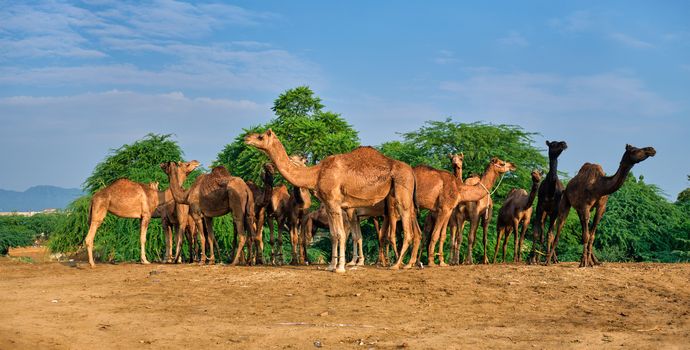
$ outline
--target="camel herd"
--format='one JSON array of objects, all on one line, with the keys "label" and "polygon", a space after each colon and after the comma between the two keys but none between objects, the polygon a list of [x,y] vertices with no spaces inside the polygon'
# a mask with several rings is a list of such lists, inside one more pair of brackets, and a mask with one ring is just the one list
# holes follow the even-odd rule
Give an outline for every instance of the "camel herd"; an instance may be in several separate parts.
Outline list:
[{"label": "camel herd", "polygon": [[[396,258],[390,269],[409,268],[418,263],[423,236],[427,239],[428,266],[447,266],[443,253],[447,230],[451,232],[450,264],[459,264],[464,224],[469,221],[468,247],[464,262],[471,265],[473,245],[480,222],[483,229],[483,263],[487,263],[487,232],[493,209],[492,190],[504,173],[516,170],[515,164],[492,157],[481,176],[462,179],[463,154],[449,154],[454,173],[422,165],[414,167],[385,156],[372,147],[360,147],[348,153],[329,156],[313,166],[306,166],[305,158],[288,156],[278,137],[270,130],[246,136],[245,143],[266,153],[272,162],[263,166],[262,187],[233,176],[222,165],[198,177],[187,191],[181,186],[190,173],[200,165],[198,161],[162,163],[161,168],[169,177],[170,189],[159,192],[157,183],[143,184],[121,179],[94,194],[89,213],[89,230],[85,240],[91,266],[95,266],[92,252],[95,235],[107,212],[126,218],[140,218],[141,263],[148,264],[145,249],[147,227],[151,217],[160,217],[166,238],[166,262],[179,262],[183,234],[190,246],[190,260],[198,256],[201,264],[214,263],[217,244],[213,228],[213,218],[231,213],[236,232],[232,263],[264,264],[263,227],[266,222],[270,230],[270,264],[283,264],[282,229],[288,229],[292,251],[292,264],[308,264],[307,249],[317,228],[330,230],[332,249],[329,271],[346,272],[346,240],[352,234],[353,248],[352,259],[347,265],[364,265],[363,242],[360,221],[373,217],[379,243],[377,264],[389,265],[388,258],[391,248]],[[533,202],[537,198],[536,217],[533,232],[533,247],[528,262],[549,264],[558,262],[556,246],[570,208],[575,208],[582,226],[583,255],[579,266],[586,267],[600,264],[592,250],[597,227],[606,208],[608,196],[620,188],[633,165],[655,155],[654,147],[638,148],[627,145],[618,170],[613,176],[606,176],[600,165],[585,163],[565,189],[558,177],[557,158],[567,147],[566,142],[547,142],[549,153],[549,169],[545,177],[540,171],[533,170],[531,191],[512,189],[499,212],[497,224],[497,240],[493,257],[495,263],[502,238],[502,256],[505,261],[508,238],[513,233],[515,263],[520,260],[523,240],[531,220]],[[285,185],[274,187],[274,174],[276,170],[292,185],[292,191]],[[419,209],[429,211],[422,231],[417,220]],[[312,193],[322,204],[317,210],[310,212]],[[397,222],[402,226],[402,243],[397,245]],[[596,212],[590,229],[590,213],[593,207]],[[543,235],[548,217],[548,235]],[[173,233],[176,248],[173,256]],[[544,253],[537,249],[545,244]],[[274,220],[279,232],[274,233]]]}]

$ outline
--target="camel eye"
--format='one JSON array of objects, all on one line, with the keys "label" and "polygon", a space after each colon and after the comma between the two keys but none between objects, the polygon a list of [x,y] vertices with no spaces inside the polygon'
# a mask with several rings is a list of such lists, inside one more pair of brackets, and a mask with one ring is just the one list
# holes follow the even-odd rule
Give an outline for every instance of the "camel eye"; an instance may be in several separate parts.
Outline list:
[{"label": "camel eye", "polygon": [[259,140],[263,140],[264,137],[261,135],[259,136],[258,137]]}]

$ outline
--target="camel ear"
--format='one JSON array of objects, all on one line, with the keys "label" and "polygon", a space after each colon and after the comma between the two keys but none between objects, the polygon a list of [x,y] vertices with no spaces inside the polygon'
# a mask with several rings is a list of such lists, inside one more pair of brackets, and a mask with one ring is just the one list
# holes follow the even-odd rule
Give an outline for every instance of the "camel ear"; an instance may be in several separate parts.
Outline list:
[{"label": "camel ear", "polygon": [[464,154],[462,151],[459,155],[460,158],[464,160]]},{"label": "camel ear", "polygon": [[164,163],[160,163],[160,168],[164,170],[168,169],[167,168],[167,163],[163,162]]},{"label": "camel ear", "polygon": [[273,134],[272,129],[269,128],[266,132],[266,134],[265,132],[266,136],[272,136]]},{"label": "camel ear", "polygon": [[446,156],[448,156],[448,158],[452,159],[453,158],[453,154],[451,153],[450,153]]},{"label": "camel ear", "polygon": [[499,159],[496,157],[492,157],[491,159],[491,163],[498,163]]},{"label": "camel ear", "polygon": [[634,148],[632,145],[628,144],[626,144],[626,151],[630,151],[633,147]]},{"label": "camel ear", "polygon": [[552,144],[547,140],[546,139],[545,143],[548,147],[549,146]]}]

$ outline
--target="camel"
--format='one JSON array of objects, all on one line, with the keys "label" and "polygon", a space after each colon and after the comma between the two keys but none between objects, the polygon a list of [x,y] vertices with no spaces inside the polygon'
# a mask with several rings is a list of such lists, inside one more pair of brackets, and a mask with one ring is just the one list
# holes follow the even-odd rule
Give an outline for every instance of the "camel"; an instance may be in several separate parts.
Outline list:
[{"label": "camel", "polygon": [[263,133],[256,133],[245,136],[245,143],[263,151],[267,154],[283,177],[294,186],[305,188],[314,191],[316,196],[326,205],[332,236],[332,259],[328,269],[340,273],[345,273],[345,249],[346,237],[342,209],[371,206],[387,198],[392,191],[395,195],[394,205],[402,217],[405,236],[398,261],[390,268],[400,268],[407,249],[413,239],[412,255],[405,267],[410,268],[415,262],[421,236],[416,223],[413,193],[415,186],[415,178],[411,167],[405,163],[388,158],[372,147],[360,147],[348,153],[328,156],[315,166],[301,167],[290,161],[284,147],[271,129]]},{"label": "camel", "polygon": [[[363,238],[361,230],[361,221],[365,220],[369,218],[373,219],[375,230],[377,233],[379,243],[378,256],[376,264],[380,266],[388,266],[387,254],[391,244],[390,236],[388,233],[388,217],[386,214],[386,202],[382,201],[372,206],[361,207],[348,211],[348,215],[351,229],[348,231],[352,233],[353,243],[353,251],[352,260],[347,264],[361,266],[365,265],[365,259],[363,251]],[[379,226],[378,217],[384,217],[383,225]],[[397,247],[393,246],[397,260],[398,254]]]},{"label": "camel", "polygon": [[[544,180],[539,186],[536,211],[536,222],[533,228],[533,239],[532,250],[530,254],[530,263],[535,263],[539,260],[536,249],[538,241],[540,245],[544,245],[544,238],[543,234],[546,220],[548,216],[549,222],[548,236],[552,234],[554,227],[554,222],[558,216],[559,204],[564,187],[558,177],[558,172],[557,168],[559,155],[568,147],[565,141],[555,141],[549,142],[547,139],[546,144],[548,148],[549,166],[549,170]],[[553,258],[557,260],[555,254]]]},{"label": "camel", "polygon": [[[280,230],[287,226],[287,222],[289,210],[288,205],[290,198],[289,189],[284,185],[281,186],[272,188],[272,190],[269,205],[266,210],[267,222],[270,232],[271,254],[271,264],[278,265],[282,265],[284,261],[283,258],[283,236]],[[277,232],[274,236],[274,219],[277,224]]]},{"label": "camel", "polygon": [[[429,259],[429,266],[435,266],[434,256],[435,246],[443,233],[445,240],[445,233],[449,220],[454,208],[463,202],[467,208],[474,203],[490,203],[490,191],[499,175],[516,169],[516,165],[493,157],[487,166],[481,178],[471,178],[463,183],[461,179],[457,177],[458,173],[452,174],[448,171],[440,170],[424,166],[415,167],[415,173],[418,183],[417,202],[421,208],[429,209],[435,218],[433,231],[430,237],[428,249]],[[439,246],[439,258],[441,266],[447,266],[443,259],[443,244]],[[473,241],[471,235],[469,242]],[[479,209],[474,211],[479,213]]]},{"label": "camel", "polygon": [[[188,242],[190,255],[190,262],[194,260],[195,242],[193,230],[194,226],[190,225],[191,219],[189,215],[189,206],[182,204],[177,204],[172,200],[158,206],[152,217],[160,217],[164,234],[166,238],[166,263],[181,262],[181,253],[182,235],[184,234]],[[172,255],[173,235],[175,236],[176,247],[174,259]]]},{"label": "camel", "polygon": [[[188,191],[183,190],[180,179],[181,169],[177,162],[162,163],[161,167],[168,176],[173,197],[177,203],[189,205],[189,211],[199,233],[201,251],[200,264],[206,264],[204,228],[205,224],[208,234],[210,255],[208,259],[210,264],[215,264],[215,257],[214,246],[216,241],[213,229],[213,218],[231,212],[238,242],[232,264],[236,265],[240,259],[247,235],[245,229],[250,231],[249,237],[255,237],[254,201],[252,192],[241,178],[231,176],[225,167],[221,166],[214,167],[210,173],[199,175]],[[262,259],[261,255],[257,255],[257,260]]]},{"label": "camel", "polygon": [[[158,191],[158,183],[144,184],[125,179],[118,179],[106,187],[97,191],[92,197],[89,212],[89,230],[85,239],[90,266],[95,267],[93,256],[93,243],[98,228],[102,223],[108,212],[122,218],[141,218],[140,233],[140,258],[142,264],[149,264],[145,251],[146,235],[151,216],[159,204],[172,200],[172,192],[168,190],[162,192]],[[196,161],[185,163],[180,163],[180,179],[186,179],[187,175],[200,164]]]},{"label": "camel", "polygon": [[[504,263],[505,261],[507,243],[512,230],[514,233],[514,262],[519,262],[521,259],[522,244],[531,219],[532,207],[541,178],[543,174],[538,170],[533,170],[531,174],[532,184],[529,194],[523,189],[512,189],[509,193],[503,205],[499,211],[497,222],[497,237],[493,261],[495,264],[501,238],[505,234],[502,253]],[[522,223],[522,229],[518,237],[518,231],[520,223]]]},{"label": "camel", "polygon": [[[554,241],[552,236],[548,236],[548,253],[546,261],[547,266],[557,247],[559,237],[571,207],[575,209],[579,217],[582,228],[583,253],[579,267],[590,267],[600,264],[593,251],[593,245],[597,227],[605,211],[609,195],[618,190],[624,183],[634,165],[654,156],[656,152],[653,147],[637,148],[627,144],[618,168],[614,176],[606,176],[601,166],[597,164],[585,163],[581,168],[576,176],[571,179],[566,188],[560,202],[559,213],[557,220],[557,232]],[[592,208],[596,209],[591,229],[588,227]]]},{"label": "camel", "polygon": [[[263,257],[263,228],[267,210],[270,207],[273,190],[274,174],[275,170],[271,162],[264,164],[262,178],[263,188],[260,188],[251,181],[247,181],[247,185],[252,192],[255,203],[255,215],[257,228],[253,240],[250,240],[250,252],[247,260],[252,264],[256,261],[256,257],[260,255]],[[258,245],[253,242],[259,243]]]},{"label": "camel", "polygon": [[[287,212],[288,214],[287,221],[292,248],[292,254],[291,265],[295,265],[308,263],[307,252],[307,245],[306,238],[302,233],[301,227],[311,206],[311,196],[308,189],[294,186],[288,199]],[[306,167],[306,158],[296,155],[290,156],[290,161],[299,166]]]}]

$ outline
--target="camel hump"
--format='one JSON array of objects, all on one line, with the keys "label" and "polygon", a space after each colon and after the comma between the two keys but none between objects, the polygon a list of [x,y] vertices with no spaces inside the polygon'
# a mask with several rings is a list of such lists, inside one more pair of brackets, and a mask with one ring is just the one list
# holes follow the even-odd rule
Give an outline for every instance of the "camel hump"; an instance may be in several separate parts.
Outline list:
[{"label": "camel hump", "polygon": [[528,196],[528,194],[526,190],[519,188],[514,188],[512,189],[511,189],[506,198],[506,202],[509,198],[523,196]]},{"label": "camel hump", "polygon": [[605,176],[603,169],[600,164],[585,163],[580,169],[578,173],[578,175],[582,174],[584,176],[590,175],[601,176]]},{"label": "camel hump", "polygon": [[465,185],[475,185],[479,183],[481,179],[479,177],[475,176],[468,178],[465,181]]}]

